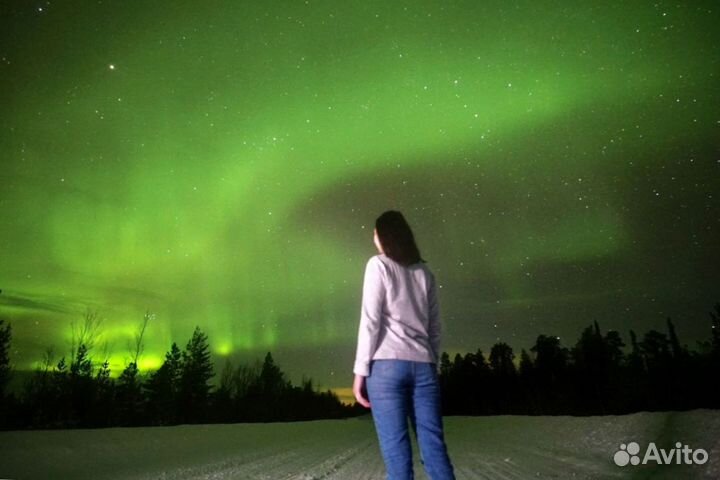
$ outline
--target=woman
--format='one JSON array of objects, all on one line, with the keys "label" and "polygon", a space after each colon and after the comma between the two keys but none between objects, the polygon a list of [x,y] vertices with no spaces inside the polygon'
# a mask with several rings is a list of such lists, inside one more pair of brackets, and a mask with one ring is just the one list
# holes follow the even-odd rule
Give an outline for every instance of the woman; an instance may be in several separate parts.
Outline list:
[{"label": "woman", "polygon": [[374,242],[379,254],[370,258],[365,269],[362,305],[354,372],[353,392],[359,404],[371,409],[387,473],[387,480],[400,480],[413,479],[412,453],[407,421],[409,417],[419,446],[421,462],[431,480],[446,480],[455,478],[444,440],[437,369],[439,354],[440,331],[439,314],[434,276],[421,257],[410,228],[402,214],[396,211],[386,211],[377,218],[374,231]]}]

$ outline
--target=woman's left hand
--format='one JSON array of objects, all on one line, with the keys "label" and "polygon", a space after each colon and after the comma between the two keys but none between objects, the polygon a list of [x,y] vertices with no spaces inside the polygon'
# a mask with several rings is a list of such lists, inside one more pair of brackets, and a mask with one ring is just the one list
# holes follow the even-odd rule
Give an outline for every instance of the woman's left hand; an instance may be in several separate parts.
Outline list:
[{"label": "woman's left hand", "polygon": [[371,405],[367,398],[367,392],[365,386],[365,377],[360,375],[355,374],[353,385],[353,393],[358,403],[367,408],[371,408]]}]

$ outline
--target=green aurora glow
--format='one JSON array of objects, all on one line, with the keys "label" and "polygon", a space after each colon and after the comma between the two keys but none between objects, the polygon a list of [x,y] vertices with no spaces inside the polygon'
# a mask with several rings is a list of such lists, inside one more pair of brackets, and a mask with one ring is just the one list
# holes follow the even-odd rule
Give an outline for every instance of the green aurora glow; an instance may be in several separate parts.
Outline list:
[{"label": "green aurora glow", "polygon": [[116,376],[129,358],[126,347],[147,309],[156,315],[148,328],[141,368],[156,368],[173,340],[184,346],[196,324],[206,332],[217,357],[260,358],[268,349],[296,382],[303,373],[332,388],[350,386],[365,261],[373,254],[372,231],[375,216],[390,207],[403,210],[414,229],[421,251],[441,283],[440,299],[444,325],[443,349],[452,353],[485,350],[499,338],[518,350],[529,347],[539,333],[557,334],[571,341],[593,320],[622,333],[660,328],[671,315],[684,343],[710,337],[707,313],[718,298],[720,226],[718,199],[720,116],[718,7],[715,2],[278,2],[38,3],[3,1],[0,29],[0,155],[0,316],[13,323],[13,361],[16,368],[31,368],[50,344],[63,355],[71,336],[70,321],[79,322],[87,308],[97,310],[105,325],[96,352],[105,344]]}]

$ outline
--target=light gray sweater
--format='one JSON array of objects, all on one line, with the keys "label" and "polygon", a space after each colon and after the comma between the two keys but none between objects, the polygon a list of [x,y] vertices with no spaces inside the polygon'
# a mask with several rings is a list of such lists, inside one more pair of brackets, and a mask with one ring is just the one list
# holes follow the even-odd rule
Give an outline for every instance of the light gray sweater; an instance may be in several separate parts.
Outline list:
[{"label": "light gray sweater", "polygon": [[370,361],[376,359],[398,359],[437,363],[439,358],[440,338],[441,332],[435,278],[433,274],[425,264],[421,262],[405,267],[383,254],[372,256],[367,262],[365,271],[357,349],[353,371],[357,375],[368,376]]}]

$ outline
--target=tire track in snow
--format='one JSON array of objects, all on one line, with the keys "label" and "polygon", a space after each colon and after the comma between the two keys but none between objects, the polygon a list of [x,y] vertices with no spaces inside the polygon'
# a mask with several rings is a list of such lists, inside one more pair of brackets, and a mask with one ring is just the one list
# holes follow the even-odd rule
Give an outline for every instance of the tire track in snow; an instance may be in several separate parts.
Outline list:
[{"label": "tire track in snow", "polygon": [[364,470],[373,464],[377,462],[373,454],[377,447],[372,441],[367,441],[362,444],[346,449],[339,453],[323,460],[316,464],[305,472],[301,474],[291,477],[291,480],[326,480],[338,478],[344,478],[361,479]]},{"label": "tire track in snow", "polygon": [[341,428],[333,432],[319,432],[318,436],[312,435],[298,436],[289,442],[285,441],[281,445],[263,449],[261,455],[246,454],[234,455],[221,461],[187,468],[181,468],[164,474],[146,477],[167,480],[175,479],[210,480],[242,479],[247,480],[289,480],[362,479],[384,478],[378,447],[374,437],[368,438],[369,434],[375,434],[366,428],[357,428],[360,424],[328,424],[333,427],[341,427],[347,425],[353,428]]}]

